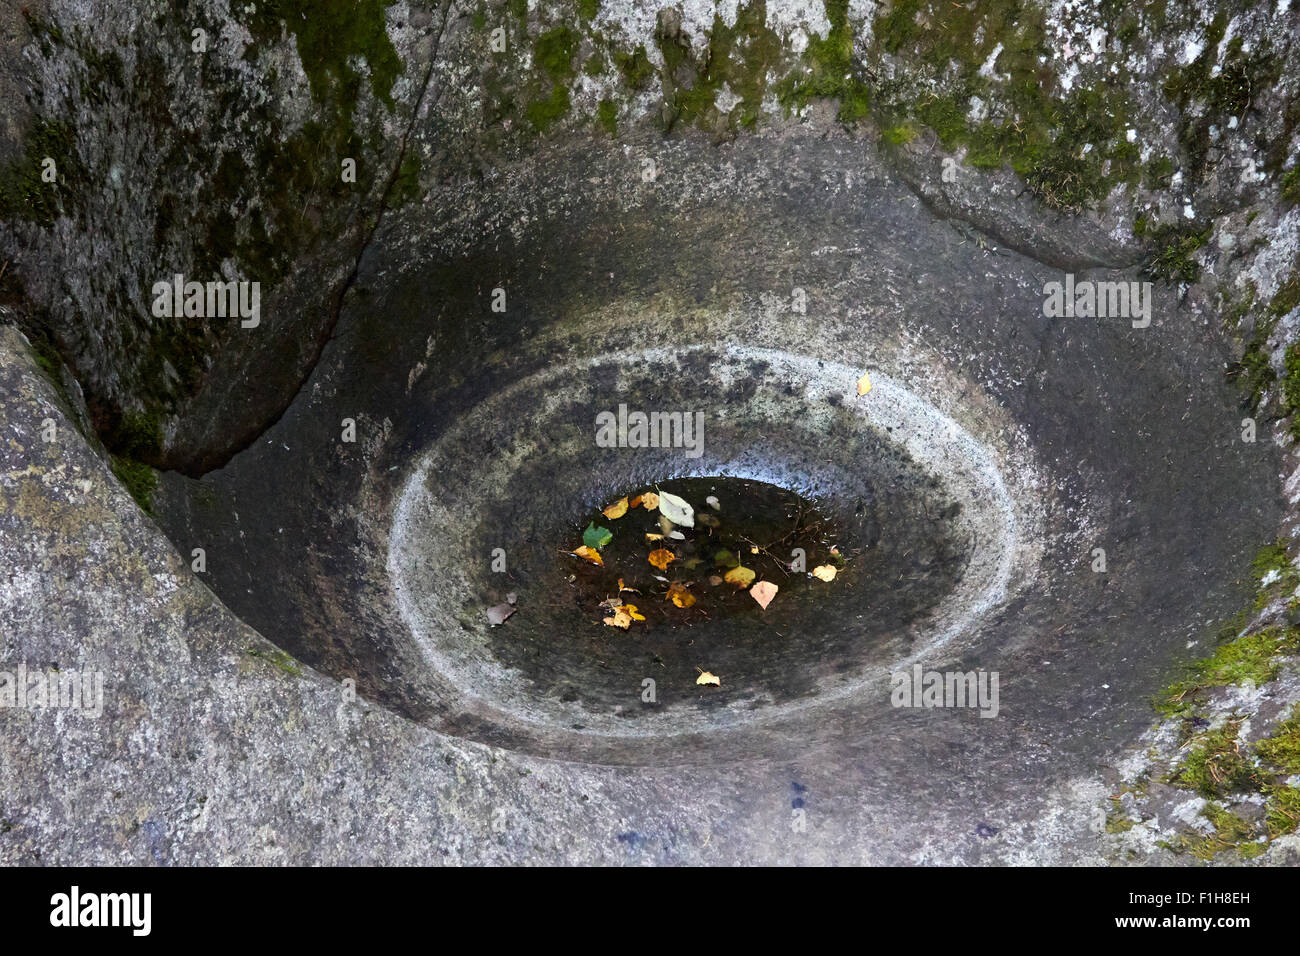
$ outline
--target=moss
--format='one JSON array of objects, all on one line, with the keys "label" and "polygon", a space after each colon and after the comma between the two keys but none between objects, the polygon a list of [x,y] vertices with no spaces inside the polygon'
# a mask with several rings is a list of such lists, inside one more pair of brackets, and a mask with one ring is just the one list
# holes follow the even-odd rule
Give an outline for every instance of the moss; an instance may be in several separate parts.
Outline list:
[{"label": "moss", "polygon": [[135,501],[146,514],[152,515],[152,496],[157,486],[157,474],[150,466],[129,458],[113,455],[110,461],[112,471],[119,479]]},{"label": "moss", "polygon": [[[52,224],[57,217],[79,209],[79,190],[85,183],[87,176],[76,149],[73,129],[69,123],[41,120],[36,123],[24,140],[24,156],[7,164],[0,172],[0,219],[20,219],[46,225]],[[55,182],[45,182],[42,177],[46,158],[54,159],[56,176]]]},{"label": "moss", "polygon": [[660,21],[654,37],[664,61],[661,80],[665,103],[670,108],[667,125],[680,121],[718,131],[717,95],[725,88],[740,100],[729,112],[726,125],[752,126],[757,122],[768,85],[768,76],[781,54],[780,39],[767,25],[764,0],[753,0],[748,4],[737,7],[735,21],[731,26],[716,15],[708,34],[708,47],[702,58],[697,59],[688,36]]},{"label": "moss", "polygon": [[618,131],[617,116],[617,108],[613,101],[604,98],[599,104],[597,110],[597,119],[601,126],[612,136],[616,136]]},{"label": "moss", "polygon": [[583,73],[588,76],[593,77],[601,76],[605,72],[607,65],[604,53],[597,51],[588,58],[583,67]]},{"label": "moss", "polygon": [[1117,834],[1129,832],[1138,822],[1124,812],[1119,797],[1111,797],[1111,811],[1107,818],[1105,828],[1107,833]]},{"label": "moss", "polygon": [[[1261,588],[1254,603],[1254,610],[1260,611],[1274,595],[1283,592],[1289,595],[1300,585],[1300,573],[1291,562],[1287,547],[1287,543],[1283,538],[1259,551],[1252,563],[1252,571],[1257,583]],[[1271,585],[1264,586],[1263,581],[1270,576],[1274,576]]]},{"label": "moss", "polygon": [[1264,761],[1278,772],[1288,774],[1300,774],[1300,704],[1293,708],[1289,718],[1280,724],[1271,736],[1258,742],[1255,747],[1256,754]]},{"label": "moss", "polygon": [[905,145],[915,139],[919,131],[913,124],[906,122],[886,127],[882,132],[882,138],[888,143],[895,146]]},{"label": "moss", "polygon": [[[946,91],[913,104],[903,101],[898,106],[932,128],[949,149],[966,146],[968,165],[990,169],[1009,163],[1039,200],[1053,209],[1074,210],[1094,205],[1118,182],[1137,183],[1142,173],[1138,148],[1125,139],[1127,103],[1122,75],[1090,89],[1078,89],[1060,101],[1050,94],[1056,78],[1046,64],[1049,53],[1042,10],[1021,0],[983,0],[978,4],[957,5],[944,0],[897,0],[874,21],[874,32],[886,52],[928,65],[932,75],[941,78]],[[995,114],[972,125],[969,108],[975,96],[994,104]],[[991,80],[981,69],[996,50],[995,71],[1006,80]]]},{"label": "moss", "polygon": [[404,154],[394,177],[387,204],[391,208],[402,205],[419,197],[422,191],[419,180],[421,161],[419,155],[413,151],[408,150]]},{"label": "moss", "polygon": [[232,12],[245,11],[246,24],[256,40],[265,43],[277,42],[281,34],[281,24],[295,38],[299,57],[315,98],[322,102],[334,99],[349,116],[358,102],[362,79],[352,62],[358,56],[367,63],[372,91],[391,111],[394,107],[392,88],[404,66],[387,34],[384,11],[394,0],[260,0],[254,5],[233,7]]},{"label": "moss", "polygon": [[1300,824],[1300,788],[1274,785],[1266,789],[1267,797],[1265,825],[1270,839],[1294,832]]},{"label": "moss", "polygon": [[655,74],[654,68],[643,45],[638,45],[633,51],[615,51],[612,56],[616,66],[628,87],[638,91],[647,88]]},{"label": "moss", "polygon": [[601,5],[601,0],[578,0],[578,12],[581,19],[588,22],[594,20],[599,12]]},{"label": "moss", "polygon": [[1289,313],[1300,305],[1300,265],[1299,263],[1278,289],[1268,306],[1268,311],[1273,318],[1280,319]]},{"label": "moss", "polygon": [[1206,732],[1195,738],[1197,742],[1169,778],[1169,783],[1195,791],[1206,797],[1220,797],[1251,789],[1256,779],[1256,772],[1251,762],[1242,752],[1237,736],[1241,720],[1236,718],[1227,721],[1218,729]]},{"label": "moss", "polygon": [[1183,848],[1199,859],[1209,861],[1222,852],[1236,848],[1245,856],[1256,856],[1265,849],[1263,844],[1244,842],[1251,838],[1253,829],[1248,821],[1215,803],[1208,803],[1199,814],[1214,826],[1216,833],[1198,838],[1185,840]]},{"label": "moss", "polygon": [[1275,678],[1278,667],[1275,659],[1282,651],[1296,648],[1300,643],[1300,631],[1271,627],[1254,633],[1238,637],[1219,646],[1212,655],[1189,666],[1187,676],[1173,683],[1156,697],[1155,706],[1164,716],[1189,715],[1198,692],[1211,687],[1238,685],[1251,681],[1258,685]]},{"label": "moss", "polygon": [[538,132],[544,132],[569,113],[571,104],[567,86],[557,85],[552,88],[549,96],[529,103],[525,111],[527,119]]},{"label": "moss", "polygon": [[259,648],[254,647],[248,649],[246,653],[251,657],[266,660],[285,674],[296,677],[301,676],[302,672],[297,662],[292,656],[280,649],[265,651]]},{"label": "moss", "polygon": [[1201,268],[1192,256],[1209,242],[1211,227],[1198,230],[1182,225],[1163,224],[1154,228],[1147,226],[1140,236],[1149,240],[1153,249],[1142,266],[1142,276],[1155,281],[1172,282],[1195,282],[1199,277]]},{"label": "moss", "polygon": [[1282,200],[1292,204],[1300,203],[1300,159],[1297,159],[1293,168],[1282,176],[1280,182]]},{"label": "moss", "polygon": [[1145,183],[1149,189],[1160,191],[1170,188],[1172,181],[1172,176],[1175,168],[1173,162],[1169,157],[1161,156],[1152,158],[1145,166]]},{"label": "moss", "polygon": [[825,11],[830,27],[825,37],[811,36],[804,52],[801,67],[784,79],[777,87],[779,100],[786,109],[801,108],[815,98],[839,100],[838,118],[841,122],[850,123],[867,117],[871,103],[871,93],[862,65],[853,54],[854,32],[848,17],[849,0],[825,0]]},{"label": "moss", "polygon": [[579,45],[578,35],[568,27],[561,26],[540,34],[533,42],[533,65],[542,69],[554,80],[561,82],[571,80],[575,74],[573,61]]},{"label": "moss", "polygon": [[1201,53],[1189,64],[1171,70],[1164,83],[1164,94],[1182,110],[1184,117],[1179,133],[1179,141],[1188,158],[1189,173],[1198,178],[1207,169],[1210,144],[1210,126],[1224,122],[1229,117],[1243,115],[1252,104],[1256,91],[1272,86],[1280,75],[1280,64],[1266,44],[1260,49],[1246,52],[1240,37],[1234,38],[1225,48],[1222,63],[1219,59],[1219,47],[1224,37],[1229,19],[1229,12],[1220,10],[1211,21],[1200,25],[1204,43]]}]

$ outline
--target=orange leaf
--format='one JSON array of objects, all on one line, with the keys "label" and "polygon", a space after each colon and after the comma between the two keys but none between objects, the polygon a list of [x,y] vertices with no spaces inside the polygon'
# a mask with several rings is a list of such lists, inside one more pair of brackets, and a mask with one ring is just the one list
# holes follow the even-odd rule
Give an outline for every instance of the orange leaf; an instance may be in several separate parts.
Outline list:
[{"label": "orange leaf", "polygon": [[690,607],[696,603],[696,598],[685,586],[679,583],[674,583],[670,585],[667,596],[678,608],[686,608]]},{"label": "orange leaf", "polygon": [[677,558],[671,551],[661,548],[653,551],[649,554],[648,559],[652,565],[661,570],[666,570],[669,564]]},{"label": "orange leaf", "polygon": [[599,553],[596,549],[584,545],[577,548],[573,553],[578,556],[582,557],[596,565],[603,566],[603,561]]},{"label": "orange leaf", "polygon": [[624,497],[618,501],[602,510],[602,514],[608,519],[613,520],[621,517],[628,511],[629,503],[628,498]]}]

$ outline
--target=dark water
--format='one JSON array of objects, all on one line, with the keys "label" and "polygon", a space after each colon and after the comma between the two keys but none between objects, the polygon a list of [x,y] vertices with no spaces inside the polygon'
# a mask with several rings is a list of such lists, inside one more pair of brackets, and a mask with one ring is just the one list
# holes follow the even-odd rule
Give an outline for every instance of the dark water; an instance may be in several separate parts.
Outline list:
[{"label": "dark water", "polygon": [[[756,581],[769,581],[779,589],[772,603],[791,600],[802,591],[815,591],[829,599],[834,588],[845,583],[845,578],[827,583],[806,574],[822,564],[851,575],[853,556],[839,549],[839,526],[813,504],[793,492],[764,482],[730,477],[695,477],[665,481],[652,488],[630,490],[630,499],[646,491],[671,492],[695,508],[695,526],[676,529],[686,540],[676,540],[664,535],[660,512],[638,507],[613,520],[595,509],[574,533],[575,547],[589,523],[612,532],[613,538],[600,551],[604,566],[560,556],[575,576],[574,601],[577,608],[595,609],[612,597],[635,606],[646,621],[635,621],[628,630],[699,625],[736,614],[759,615],[764,611],[748,591]],[[657,550],[670,552],[675,558],[662,570],[647,559]],[[725,579],[737,567],[754,572],[752,578],[738,571],[736,581]],[[717,509],[706,502],[711,496],[719,502]],[[647,541],[647,535],[662,535],[660,540]]]}]

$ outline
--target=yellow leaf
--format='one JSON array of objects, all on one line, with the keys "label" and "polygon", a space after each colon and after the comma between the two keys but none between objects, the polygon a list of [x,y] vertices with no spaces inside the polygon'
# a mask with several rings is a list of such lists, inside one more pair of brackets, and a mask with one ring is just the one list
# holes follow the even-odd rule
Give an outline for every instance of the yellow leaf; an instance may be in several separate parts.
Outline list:
[{"label": "yellow leaf", "polygon": [[654,511],[658,509],[659,505],[659,497],[657,493],[647,492],[640,496],[640,502],[643,508],[648,511]]},{"label": "yellow leaf", "polygon": [[588,560],[592,563],[598,565],[603,566],[603,561],[599,553],[596,549],[584,545],[577,548],[573,553]]},{"label": "yellow leaf", "polygon": [[693,606],[696,602],[695,596],[683,585],[679,583],[674,583],[670,585],[667,595],[678,608],[687,608]]},{"label": "yellow leaf", "polygon": [[649,562],[658,569],[662,570],[666,570],[669,564],[675,560],[675,556],[672,552],[665,549],[660,548],[651,552],[648,557]]},{"label": "yellow leaf", "polygon": [[771,582],[765,581],[759,581],[750,589],[749,593],[764,610],[770,603],[776,595],[779,589],[777,585]]},{"label": "yellow leaf", "polygon": [[622,610],[626,611],[630,618],[635,621],[643,621],[646,619],[644,615],[640,614],[636,606],[631,604],[625,604],[618,610]]},{"label": "yellow leaf", "polygon": [[629,505],[628,497],[624,497],[617,502],[603,509],[602,514],[608,519],[612,520],[620,518],[627,512]]},{"label": "yellow leaf", "polygon": [[857,383],[857,391],[859,395],[865,395],[871,390],[872,384],[867,373],[864,373]]},{"label": "yellow leaf", "polygon": [[756,576],[753,570],[738,565],[738,566],[725,573],[724,580],[739,587],[749,587],[753,582]]},{"label": "yellow leaf", "polygon": [[696,681],[697,685],[705,685],[720,686],[720,679],[711,673],[706,671],[702,671]]},{"label": "yellow leaf", "polygon": [[835,578],[838,569],[831,565],[822,565],[815,568],[812,573],[814,577],[826,582],[830,582]]},{"label": "yellow leaf", "polygon": [[653,542],[663,540],[664,535],[660,534],[646,533],[645,538],[647,542]]},{"label": "yellow leaf", "polygon": [[607,626],[614,626],[626,630],[630,627],[633,619],[626,606],[621,606],[614,609],[613,616],[603,618],[603,623]]}]

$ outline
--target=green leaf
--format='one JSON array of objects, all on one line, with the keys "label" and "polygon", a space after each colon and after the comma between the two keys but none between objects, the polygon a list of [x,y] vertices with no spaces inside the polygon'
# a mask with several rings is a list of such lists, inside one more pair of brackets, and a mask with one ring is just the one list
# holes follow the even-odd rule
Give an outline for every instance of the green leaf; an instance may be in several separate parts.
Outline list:
[{"label": "green leaf", "polygon": [[586,546],[599,550],[612,541],[613,535],[607,528],[595,526],[593,520],[583,534],[583,541]]}]

